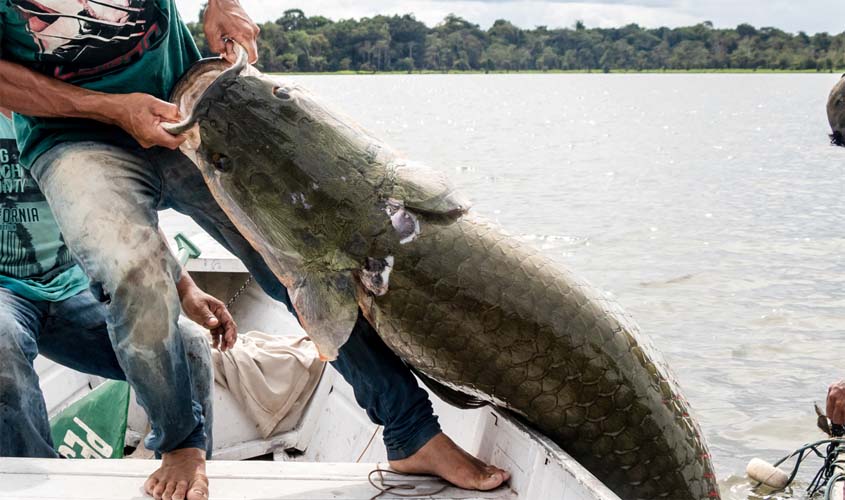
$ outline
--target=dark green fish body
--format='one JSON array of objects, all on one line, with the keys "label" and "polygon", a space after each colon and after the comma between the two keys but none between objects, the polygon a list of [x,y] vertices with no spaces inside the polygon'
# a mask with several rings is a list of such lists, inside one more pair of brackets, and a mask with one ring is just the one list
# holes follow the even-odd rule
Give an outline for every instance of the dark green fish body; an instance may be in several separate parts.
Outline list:
[{"label": "dark green fish body", "polygon": [[190,73],[176,91],[175,100],[186,110],[193,109],[198,125],[183,150],[196,161],[216,199],[289,290],[302,324],[324,356],[331,359],[349,336],[360,308],[385,342],[448,399],[461,405],[480,400],[509,410],[559,444],[624,499],[696,500],[720,497],[706,445],[670,373],[633,324],[612,301],[550,259],[468,212],[468,203],[439,174],[401,158],[353,122],[332,112],[302,88],[273,81],[253,71],[214,83],[200,100],[197,96],[209,85],[200,76],[221,69],[207,62]]}]

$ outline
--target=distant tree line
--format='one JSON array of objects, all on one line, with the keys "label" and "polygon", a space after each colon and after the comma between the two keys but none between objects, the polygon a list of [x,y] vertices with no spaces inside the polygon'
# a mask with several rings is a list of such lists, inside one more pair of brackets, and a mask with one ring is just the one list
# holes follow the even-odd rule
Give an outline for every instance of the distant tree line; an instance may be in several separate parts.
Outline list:
[{"label": "distant tree line", "polygon": [[[277,21],[261,24],[259,68],[267,72],[310,72],[350,70],[363,72],[428,70],[433,71],[468,70],[486,71],[565,70],[614,71],[721,69],[768,70],[807,70],[828,71],[845,67],[845,35],[790,33],[771,27],[756,28],[744,23],[733,29],[716,29],[709,21],[691,27],[648,29],[632,24],[619,28],[588,28],[580,21],[571,28],[555,29],[539,26],[534,29],[522,29],[505,20],[498,20],[487,30],[455,15],[449,15],[437,26],[430,28],[410,14],[334,21],[322,16],[306,16],[301,9],[289,9]],[[191,23],[190,27],[204,53],[208,52],[200,23]]]}]

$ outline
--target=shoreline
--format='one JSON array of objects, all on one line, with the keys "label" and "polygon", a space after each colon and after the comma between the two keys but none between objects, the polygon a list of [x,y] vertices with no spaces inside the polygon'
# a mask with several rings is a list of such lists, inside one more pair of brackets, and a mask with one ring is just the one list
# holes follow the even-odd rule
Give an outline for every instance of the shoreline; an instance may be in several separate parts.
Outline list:
[{"label": "shoreline", "polygon": [[318,72],[302,72],[298,71],[286,72],[272,72],[267,74],[278,76],[291,75],[300,76],[314,75],[319,76],[348,76],[352,75],[365,76],[390,75],[416,75],[420,76],[431,75],[504,75],[585,74],[624,74],[628,75],[633,74],[840,74],[845,73],[845,69],[838,69],[823,71],[812,70],[742,69],[730,69],[652,70],[619,70],[597,70],[534,70],[510,71],[496,70],[492,71],[476,70],[460,70],[444,71],[426,70],[409,72],[405,71],[385,71],[369,72],[349,70]]}]

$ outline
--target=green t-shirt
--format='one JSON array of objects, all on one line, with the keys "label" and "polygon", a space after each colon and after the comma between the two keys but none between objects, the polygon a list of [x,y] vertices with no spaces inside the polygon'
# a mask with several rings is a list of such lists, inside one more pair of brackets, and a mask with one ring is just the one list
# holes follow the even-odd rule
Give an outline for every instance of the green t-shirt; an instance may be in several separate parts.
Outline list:
[{"label": "green t-shirt", "polygon": [[87,288],[89,283],[88,277],[74,261],[66,245],[46,200],[27,170],[22,168],[18,161],[18,153],[11,120],[0,114],[0,286],[31,300],[59,301],[72,297]]},{"label": "green t-shirt", "polygon": [[[96,1],[64,0],[0,0],[0,57],[69,83],[93,90],[108,93],[146,93],[166,100],[175,82],[201,56],[188,29],[179,16],[174,0],[100,0]],[[134,144],[134,140],[118,128],[89,120],[35,118],[15,115],[15,126],[21,154],[20,162],[28,168],[37,157],[58,143],[70,141],[102,141],[120,145]]]}]

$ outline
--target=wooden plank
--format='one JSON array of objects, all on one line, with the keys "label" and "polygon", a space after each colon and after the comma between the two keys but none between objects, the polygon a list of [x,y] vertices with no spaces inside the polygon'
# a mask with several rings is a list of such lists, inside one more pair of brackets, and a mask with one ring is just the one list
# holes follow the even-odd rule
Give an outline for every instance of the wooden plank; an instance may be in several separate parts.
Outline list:
[{"label": "wooden plank", "polygon": [[[303,463],[295,462],[240,462],[212,461],[207,468],[212,487],[211,500],[340,499],[366,500],[371,498],[379,492],[367,480],[368,473],[378,464]],[[58,460],[33,459],[0,459],[0,499],[125,500],[145,498],[140,488],[146,477],[157,468],[160,462],[152,460]],[[402,477],[398,482],[418,486],[422,498],[447,499],[480,499],[515,500],[516,496],[511,490],[503,488],[493,492],[482,493],[450,488],[435,496],[424,496],[441,484],[437,479],[423,477]],[[407,498],[408,490],[398,490],[403,496],[383,495],[384,499]]]}]

